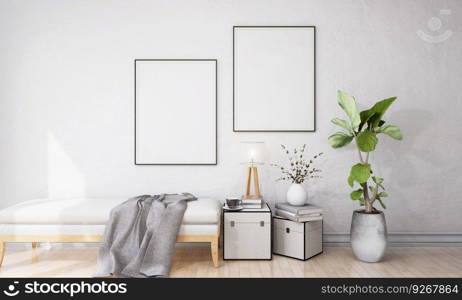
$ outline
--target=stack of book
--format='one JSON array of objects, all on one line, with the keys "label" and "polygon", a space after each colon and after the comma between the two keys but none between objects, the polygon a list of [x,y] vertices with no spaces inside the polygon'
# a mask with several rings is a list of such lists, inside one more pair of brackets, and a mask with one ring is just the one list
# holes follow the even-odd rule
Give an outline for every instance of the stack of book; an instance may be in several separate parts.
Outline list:
[{"label": "stack of book", "polygon": [[246,198],[242,197],[242,204],[244,208],[253,209],[261,209],[262,207],[263,202],[263,198]]},{"label": "stack of book", "polygon": [[275,214],[278,216],[297,222],[302,222],[311,221],[322,220],[322,208],[309,204],[302,206],[293,206],[286,202],[282,203],[276,203],[276,209]]}]

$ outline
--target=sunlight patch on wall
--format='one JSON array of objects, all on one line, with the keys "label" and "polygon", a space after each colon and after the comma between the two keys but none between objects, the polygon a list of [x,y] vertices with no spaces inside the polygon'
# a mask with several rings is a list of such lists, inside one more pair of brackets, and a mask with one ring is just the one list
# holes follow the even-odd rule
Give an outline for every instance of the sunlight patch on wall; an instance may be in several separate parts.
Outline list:
[{"label": "sunlight patch on wall", "polygon": [[86,183],[83,175],[70,157],[63,148],[54,135],[50,132],[48,132],[48,148],[47,152],[48,160],[48,195],[49,199],[66,198],[85,197],[86,191]]}]

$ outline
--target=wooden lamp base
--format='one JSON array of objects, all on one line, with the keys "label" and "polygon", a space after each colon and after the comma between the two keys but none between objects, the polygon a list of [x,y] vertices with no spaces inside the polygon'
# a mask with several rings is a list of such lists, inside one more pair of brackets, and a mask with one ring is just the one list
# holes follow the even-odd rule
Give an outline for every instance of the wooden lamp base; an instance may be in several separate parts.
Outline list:
[{"label": "wooden lamp base", "polygon": [[[247,169],[246,183],[246,187],[243,199],[254,199],[261,198],[258,175],[257,167],[253,166],[249,166]],[[251,177],[253,177],[254,189],[254,195],[251,195],[250,193]]]}]

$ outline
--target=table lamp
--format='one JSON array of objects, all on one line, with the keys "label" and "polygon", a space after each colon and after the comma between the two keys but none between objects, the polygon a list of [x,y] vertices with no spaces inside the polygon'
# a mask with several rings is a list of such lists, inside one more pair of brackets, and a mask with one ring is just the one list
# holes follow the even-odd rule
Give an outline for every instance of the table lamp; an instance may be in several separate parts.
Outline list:
[{"label": "table lamp", "polygon": [[[261,198],[259,183],[257,165],[264,165],[264,142],[254,142],[256,141],[249,142],[245,142],[241,142],[241,164],[247,165],[246,178],[246,185],[245,192],[243,198],[246,199],[256,199]],[[254,194],[250,195],[251,183],[253,177],[254,189]]]}]

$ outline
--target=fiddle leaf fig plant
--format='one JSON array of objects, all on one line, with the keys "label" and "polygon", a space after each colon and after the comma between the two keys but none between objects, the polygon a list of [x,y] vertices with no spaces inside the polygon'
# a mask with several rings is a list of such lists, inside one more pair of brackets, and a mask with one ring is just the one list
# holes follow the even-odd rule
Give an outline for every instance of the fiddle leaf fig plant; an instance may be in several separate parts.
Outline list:
[{"label": "fiddle leaf fig plant", "polygon": [[355,183],[360,186],[351,192],[350,198],[355,201],[359,201],[360,205],[364,207],[364,212],[369,213],[373,213],[377,211],[374,206],[376,200],[383,208],[387,208],[382,199],[388,196],[383,185],[384,179],[372,175],[373,173],[369,158],[370,153],[375,150],[378,143],[378,134],[384,134],[396,140],[402,140],[403,136],[400,130],[397,126],[385,124],[383,116],[392,103],[396,100],[396,97],[387,98],[378,102],[369,109],[359,112],[354,97],[342,91],[338,91],[338,104],[345,112],[348,119],[346,120],[335,118],[331,120],[332,123],[342,128],[342,130],[333,134],[328,138],[330,145],[334,148],[339,148],[349,145],[354,139],[359,155],[359,163],[355,164],[351,169],[347,181],[350,187],[354,187]]}]

